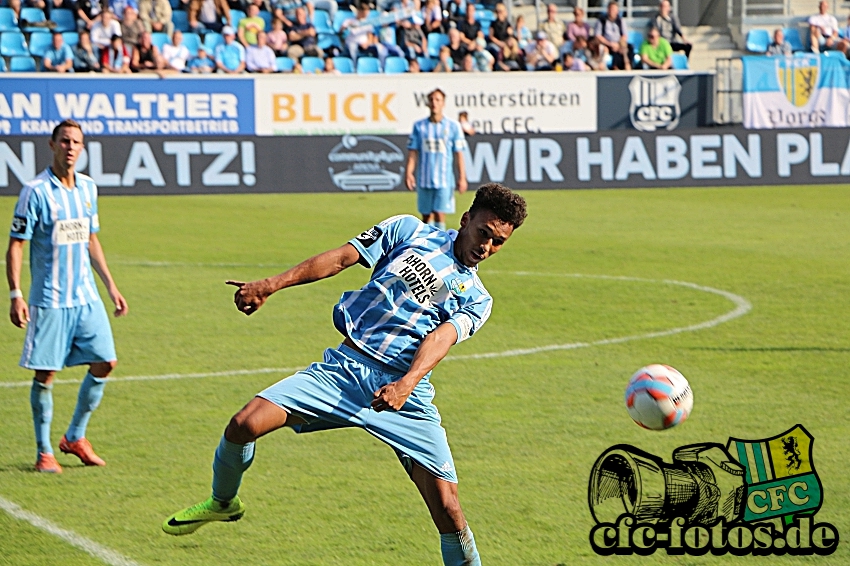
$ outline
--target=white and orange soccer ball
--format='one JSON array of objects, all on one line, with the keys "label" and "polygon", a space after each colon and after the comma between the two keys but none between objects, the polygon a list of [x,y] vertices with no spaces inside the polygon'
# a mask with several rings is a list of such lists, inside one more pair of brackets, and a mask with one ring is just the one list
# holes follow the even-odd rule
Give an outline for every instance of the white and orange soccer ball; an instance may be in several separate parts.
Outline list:
[{"label": "white and orange soccer ball", "polygon": [[641,427],[652,430],[664,430],[675,426],[686,420],[693,408],[693,393],[687,379],[677,370],[667,365],[653,364],[639,369],[630,379],[625,394],[625,402],[629,415]]}]

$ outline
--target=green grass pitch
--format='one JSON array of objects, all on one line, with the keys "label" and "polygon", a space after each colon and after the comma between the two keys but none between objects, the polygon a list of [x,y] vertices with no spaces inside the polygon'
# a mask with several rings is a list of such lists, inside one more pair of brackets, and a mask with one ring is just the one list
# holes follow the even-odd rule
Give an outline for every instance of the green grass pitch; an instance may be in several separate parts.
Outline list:
[{"label": "green grass pitch", "polygon": [[[780,187],[731,189],[526,192],[531,216],[499,254],[482,265],[480,274],[495,300],[492,318],[476,337],[452,350],[454,356],[643,334],[707,321],[735,308],[721,296],[656,281],[681,280],[732,292],[752,302],[751,313],[711,329],[616,344],[492,359],[444,361],[434,372],[437,399],[459,471],[461,499],[485,565],[632,564],[722,564],[741,561],[732,557],[596,557],[587,542],[592,522],[587,503],[587,483],[592,463],[610,445],[627,442],[667,459],[680,444],[773,436],[800,422],[815,436],[814,461],[824,487],[824,503],[817,519],[835,524],[844,540],[834,555],[823,558],[769,558],[781,564],[850,564],[850,418],[850,198],[846,187]],[[390,450],[362,431],[346,430],[298,436],[285,429],[262,439],[241,491],[248,513],[239,523],[209,525],[190,537],[172,538],[159,531],[162,518],[209,495],[212,453],[230,416],[258,391],[286,374],[260,373],[153,381],[118,381],[122,377],[305,366],[340,341],[331,323],[331,308],[342,291],[362,285],[369,273],[355,266],[336,278],[279,293],[254,317],[237,313],[224,279],[253,279],[274,274],[313,254],[338,245],[385,217],[414,210],[413,194],[381,194],[104,197],[100,199],[101,238],[114,275],[131,308],[130,316],[113,322],[120,362],[87,434],[109,465],[101,469],[83,468],[73,457],[57,456],[66,471],[60,476],[36,475],[28,387],[0,387],[0,497],[143,565],[440,565],[439,540],[422,502]],[[688,377],[695,392],[695,411],[684,425],[663,433],[647,432],[631,423],[623,403],[624,385],[634,370],[653,361],[671,364]],[[0,510],[0,565],[98,564],[92,556]],[[0,323],[0,381],[26,383],[30,374],[17,366],[24,332]],[[56,384],[53,441],[55,449],[73,410],[78,385]],[[571,277],[567,274],[628,276],[657,282]],[[85,371],[76,367],[62,372],[60,379],[80,379]],[[0,209],[10,218],[15,199],[0,198]],[[470,194],[459,197],[459,211],[471,202]]]}]

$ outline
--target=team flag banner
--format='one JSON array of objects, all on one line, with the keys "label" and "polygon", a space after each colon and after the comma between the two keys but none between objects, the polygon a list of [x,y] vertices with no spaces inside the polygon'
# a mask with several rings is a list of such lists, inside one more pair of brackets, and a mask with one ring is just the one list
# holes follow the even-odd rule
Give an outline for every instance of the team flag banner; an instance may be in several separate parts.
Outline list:
[{"label": "team flag banner", "polygon": [[850,127],[850,63],[843,56],[808,54],[789,57],[765,57],[751,56],[743,57],[743,116],[745,128],[756,129]]}]

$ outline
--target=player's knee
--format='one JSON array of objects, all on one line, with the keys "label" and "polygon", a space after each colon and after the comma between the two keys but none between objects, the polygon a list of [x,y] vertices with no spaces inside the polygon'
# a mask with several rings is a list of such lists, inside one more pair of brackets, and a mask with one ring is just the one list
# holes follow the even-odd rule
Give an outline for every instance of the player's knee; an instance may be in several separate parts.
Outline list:
[{"label": "player's knee", "polygon": [[105,378],[114,370],[117,365],[117,360],[113,360],[111,361],[94,363],[90,365],[90,372],[94,377],[101,378]]},{"label": "player's knee", "polygon": [[232,417],[225,431],[225,437],[230,441],[240,444],[244,444],[255,441],[262,433],[257,419],[253,419],[251,414],[243,410]]},{"label": "player's knee", "polygon": [[56,373],[55,371],[36,371],[34,376],[34,380],[46,385],[51,384]]}]

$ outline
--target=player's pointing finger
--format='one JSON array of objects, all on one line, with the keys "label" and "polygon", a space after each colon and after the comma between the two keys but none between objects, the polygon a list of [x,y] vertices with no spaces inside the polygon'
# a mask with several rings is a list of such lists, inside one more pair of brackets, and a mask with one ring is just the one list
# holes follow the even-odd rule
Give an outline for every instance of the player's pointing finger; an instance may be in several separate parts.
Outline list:
[{"label": "player's pointing finger", "polygon": [[237,286],[235,287],[243,288],[246,284],[247,283],[233,280],[228,280],[225,282],[227,286],[228,285]]}]

